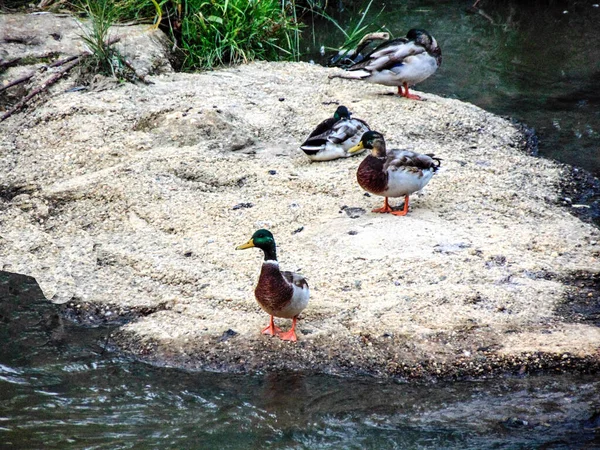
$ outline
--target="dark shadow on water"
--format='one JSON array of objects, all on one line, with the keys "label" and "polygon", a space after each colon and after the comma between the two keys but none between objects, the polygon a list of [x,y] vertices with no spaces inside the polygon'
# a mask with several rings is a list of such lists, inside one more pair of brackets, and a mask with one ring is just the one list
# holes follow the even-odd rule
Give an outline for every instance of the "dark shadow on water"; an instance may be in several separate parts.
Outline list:
[{"label": "dark shadow on water", "polygon": [[374,448],[593,448],[600,443],[597,431],[600,406],[600,382],[592,377],[548,376],[431,384],[406,384],[370,379],[345,379],[289,373],[278,373],[255,377],[209,373],[193,373],[172,369],[151,367],[101,350],[108,329],[81,327],[61,317],[59,308],[44,300],[39,288],[32,278],[0,272],[0,334],[3,344],[0,350],[0,440],[3,448],[88,448],[93,449],[166,448]]}]

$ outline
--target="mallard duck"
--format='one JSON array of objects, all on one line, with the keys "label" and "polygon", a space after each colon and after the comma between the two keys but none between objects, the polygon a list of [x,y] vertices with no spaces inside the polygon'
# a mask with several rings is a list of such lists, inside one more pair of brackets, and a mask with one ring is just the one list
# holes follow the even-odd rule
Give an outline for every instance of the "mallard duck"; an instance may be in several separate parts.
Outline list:
[{"label": "mallard duck", "polygon": [[[378,213],[389,213],[399,216],[407,215],[409,203],[409,195],[422,189],[431,179],[433,175],[439,168],[441,160],[432,154],[421,154],[406,150],[400,150],[394,149],[387,151],[384,137],[380,132],[370,131],[363,135],[359,144],[349,150],[349,153],[359,152],[364,148],[371,149],[371,154],[365,157],[359,166],[357,172],[357,181],[363,189],[373,194],[385,197],[384,207],[372,210]],[[388,202],[388,197],[401,197],[405,197],[403,211],[393,211]]]},{"label": "mallard duck", "polygon": [[[309,298],[309,289],[308,284],[304,277],[296,273],[280,270],[276,254],[276,245],[272,233],[264,229],[257,230],[248,242],[237,247],[236,250],[257,247],[264,251],[264,258],[258,283],[255,289],[255,297],[262,309],[270,315],[270,324],[262,330],[262,334],[276,335],[283,340],[290,341],[297,341],[295,330],[298,315],[306,308]],[[292,318],[292,327],[288,332],[284,332],[274,324],[274,317],[287,318]]]},{"label": "mallard duck", "polygon": [[[375,48],[364,60],[349,67],[347,72],[336,76],[349,79],[357,79],[388,86],[398,86],[398,95],[411,99],[419,100],[420,96],[409,93],[409,85],[414,85],[424,80],[436,72],[442,61],[442,54],[437,42],[427,31],[420,29],[410,29],[405,38],[399,38],[387,41]],[[403,93],[402,89],[403,85],[405,89]]]},{"label": "mallard duck", "polygon": [[300,147],[309,158],[314,161],[322,161],[331,160],[342,157],[349,157],[347,150],[357,144],[364,133],[370,129],[367,123],[357,118],[351,118],[351,114],[346,106],[339,106],[336,110],[333,116],[321,122]]}]

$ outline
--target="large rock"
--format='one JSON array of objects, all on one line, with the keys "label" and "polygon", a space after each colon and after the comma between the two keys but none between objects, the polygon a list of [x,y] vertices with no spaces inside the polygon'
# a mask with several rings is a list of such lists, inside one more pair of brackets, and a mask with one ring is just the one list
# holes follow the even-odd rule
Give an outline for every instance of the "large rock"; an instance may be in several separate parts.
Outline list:
[{"label": "large rock", "polygon": [[[81,21],[69,15],[60,15],[48,13],[34,13],[32,14],[12,14],[0,15],[0,61],[8,62],[20,58],[4,72],[0,72],[0,84],[4,84],[30,73],[34,73],[48,64],[63,58],[80,54],[88,49],[83,39],[90,27],[90,21]],[[169,60],[171,43],[161,30],[151,30],[148,25],[135,25],[133,26],[114,26],[110,29],[109,38],[120,38],[115,47],[133,66],[141,76],[171,72],[172,68]],[[22,96],[26,85],[20,85],[2,94],[12,95],[16,98]],[[37,77],[44,77],[45,73],[38,73]]]},{"label": "large rock", "polygon": [[[417,102],[383,94],[388,88],[329,78],[330,70],[303,63],[256,63],[202,74],[171,74],[153,78],[154,86],[125,84],[108,91],[64,93],[1,124],[0,269],[35,276],[49,300],[65,303],[84,320],[92,321],[137,311],[144,317],[121,328],[115,337],[119,347],[149,361],[216,370],[257,371],[284,367],[338,373],[369,373],[381,376],[461,373],[478,375],[501,368],[542,367],[545,361],[596,361],[600,332],[597,326],[567,322],[555,309],[564,302],[568,287],[561,281],[578,271],[600,271],[598,229],[582,222],[557,205],[558,188],[567,171],[552,161],[532,157],[519,150],[523,136],[511,122],[459,101],[423,94],[427,101]],[[429,184],[426,196],[416,197],[406,218],[370,213],[383,199],[365,196],[354,177],[361,157],[311,164],[297,146],[316,124],[333,113],[337,104],[343,104],[386,136],[389,144],[441,156],[443,169]],[[235,252],[259,226],[271,228],[278,243],[281,266],[306,274],[312,290],[311,302],[301,318],[298,344],[285,343],[258,333],[268,320],[252,296],[262,258],[258,251]],[[366,214],[347,214],[348,207],[366,209]],[[251,203],[253,207],[233,208],[240,203]]]}]

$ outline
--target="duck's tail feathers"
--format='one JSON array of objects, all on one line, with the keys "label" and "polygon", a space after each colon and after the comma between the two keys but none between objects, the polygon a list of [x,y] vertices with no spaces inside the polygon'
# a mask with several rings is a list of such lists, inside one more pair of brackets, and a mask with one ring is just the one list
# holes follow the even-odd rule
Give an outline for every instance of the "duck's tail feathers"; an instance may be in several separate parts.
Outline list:
[{"label": "duck's tail feathers", "polygon": [[371,73],[365,70],[357,70],[355,71],[351,71],[341,72],[334,74],[329,75],[330,79],[334,78],[353,79],[363,79],[370,76],[372,74]]},{"label": "duck's tail feathers", "polygon": [[305,154],[310,155],[314,155],[323,149],[326,144],[326,140],[322,139],[312,139],[308,140],[299,147]]},{"label": "duck's tail feathers", "polygon": [[438,157],[436,157],[432,154],[427,154],[431,159],[435,161],[436,165],[434,167],[434,171],[436,171],[440,168],[442,159]]}]

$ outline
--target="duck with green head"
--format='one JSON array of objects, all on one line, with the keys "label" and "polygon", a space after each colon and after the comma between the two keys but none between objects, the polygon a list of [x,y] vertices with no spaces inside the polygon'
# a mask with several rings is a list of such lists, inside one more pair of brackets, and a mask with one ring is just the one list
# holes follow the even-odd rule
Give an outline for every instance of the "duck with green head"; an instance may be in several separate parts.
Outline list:
[{"label": "duck with green head", "polygon": [[[295,330],[298,315],[306,308],[309,298],[309,288],[305,278],[298,274],[292,272],[280,270],[276,254],[276,245],[272,233],[264,229],[257,230],[248,242],[237,247],[236,250],[240,250],[255,247],[260,248],[264,253],[264,259],[255,292],[255,297],[262,309],[270,315],[270,324],[261,332],[272,336],[276,335],[283,340],[297,341]],[[284,332],[274,324],[274,317],[287,318],[292,318],[292,327],[289,331]]]},{"label": "duck with green head", "polygon": [[370,129],[367,123],[360,119],[351,117],[351,113],[346,106],[340,105],[334,113],[333,117],[324,120],[316,127],[305,141],[299,148],[313,161],[326,161],[344,157],[349,157],[348,149],[356,145],[359,141],[362,134]]},{"label": "duck with green head", "polygon": [[[399,216],[407,215],[409,203],[409,195],[422,189],[431,179],[440,166],[441,160],[432,154],[421,154],[406,150],[391,149],[387,151],[384,137],[380,132],[370,131],[363,135],[359,144],[349,150],[349,153],[359,152],[366,148],[371,150],[371,154],[367,155],[360,165],[357,171],[357,181],[363,189],[373,194],[385,197],[384,207],[372,210],[378,213],[389,213]],[[397,211],[393,210],[388,203],[388,197],[401,197],[405,198],[403,210]]]}]

